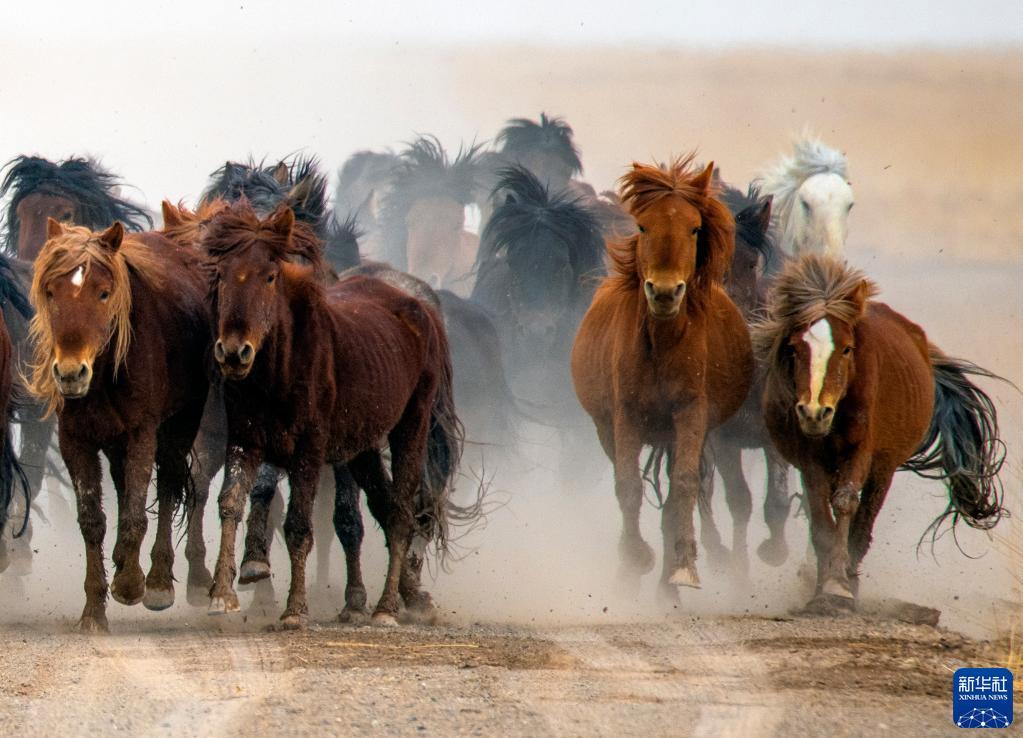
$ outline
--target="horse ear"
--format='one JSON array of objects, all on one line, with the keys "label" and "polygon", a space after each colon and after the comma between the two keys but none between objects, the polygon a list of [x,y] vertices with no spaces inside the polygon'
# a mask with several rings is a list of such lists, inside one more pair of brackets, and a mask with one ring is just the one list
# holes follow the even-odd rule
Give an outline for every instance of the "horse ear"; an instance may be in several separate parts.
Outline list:
[{"label": "horse ear", "polygon": [[63,235],[65,231],[63,225],[58,221],[51,217],[47,217],[47,223],[46,238],[49,240]]},{"label": "horse ear", "polygon": [[[307,177],[298,182],[295,186],[290,189],[286,198],[286,202],[293,206],[303,202],[311,195],[313,184],[313,178]],[[281,183],[286,184],[286,181]]]},{"label": "horse ear", "polygon": [[117,251],[121,245],[124,234],[124,228],[120,221],[115,221],[111,226],[101,233],[98,239],[100,246],[111,251]]},{"label": "horse ear", "polygon": [[277,210],[270,218],[270,228],[277,234],[286,239],[290,238],[295,221],[294,212],[290,207],[284,207]]},{"label": "horse ear", "polygon": [[870,295],[870,284],[866,279],[860,281],[850,289],[845,298],[855,306],[857,311],[857,320],[864,314],[866,307],[866,303]]},{"label": "horse ear", "polygon": [[288,184],[290,176],[289,168],[285,162],[281,160],[274,168],[272,174],[273,177],[279,184],[284,185]]},{"label": "horse ear", "polygon": [[164,228],[180,226],[183,222],[181,215],[180,210],[173,205],[167,200],[162,200],[161,206]]},{"label": "horse ear", "polygon": [[708,191],[714,172],[714,162],[710,162],[702,173],[695,178],[693,184],[695,187],[704,192]]},{"label": "horse ear", "polygon": [[757,215],[757,224],[761,231],[766,233],[769,229],[770,225],[773,202],[773,195],[768,195],[763,199],[761,207]]}]

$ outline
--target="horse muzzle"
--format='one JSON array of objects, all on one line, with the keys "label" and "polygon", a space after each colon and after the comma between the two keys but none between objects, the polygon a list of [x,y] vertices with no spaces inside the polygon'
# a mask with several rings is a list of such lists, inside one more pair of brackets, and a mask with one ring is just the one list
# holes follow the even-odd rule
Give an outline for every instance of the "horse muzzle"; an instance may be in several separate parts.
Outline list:
[{"label": "horse muzzle", "polygon": [[53,361],[52,370],[57,388],[63,398],[74,399],[83,397],[88,393],[93,373],[91,363],[79,360]]},{"label": "horse muzzle", "polygon": [[799,402],[796,406],[796,412],[801,431],[807,436],[817,438],[826,436],[830,433],[835,414],[835,407],[828,405],[818,405]]},{"label": "horse muzzle", "polygon": [[672,285],[660,284],[648,279],[644,283],[644,294],[647,301],[650,314],[656,319],[671,319],[678,315],[686,292],[686,281],[679,281]]},{"label": "horse muzzle", "polygon": [[214,357],[218,364],[224,377],[228,379],[243,379],[250,373],[256,354],[256,349],[250,341],[240,341],[236,339],[217,339],[214,348]]}]

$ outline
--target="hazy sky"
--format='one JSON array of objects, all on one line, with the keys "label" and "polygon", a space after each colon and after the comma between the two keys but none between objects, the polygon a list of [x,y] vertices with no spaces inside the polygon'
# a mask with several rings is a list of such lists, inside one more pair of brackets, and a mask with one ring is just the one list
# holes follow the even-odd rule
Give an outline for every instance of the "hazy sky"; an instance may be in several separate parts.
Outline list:
[{"label": "hazy sky", "polygon": [[30,38],[106,33],[116,37],[150,34],[166,39],[177,37],[279,35],[283,44],[301,44],[303,36],[327,35],[333,38],[377,43],[412,40],[443,43],[506,40],[567,44],[628,42],[643,39],[662,44],[769,44],[826,46],[843,45],[1003,45],[1023,42],[1023,3],[1019,0],[895,0],[742,2],[735,0],[658,0],[614,0],[515,0],[468,2],[460,0],[340,2],[328,0],[233,0],[113,1],[87,2],[78,1],[7,3],[0,13],[0,36]]}]

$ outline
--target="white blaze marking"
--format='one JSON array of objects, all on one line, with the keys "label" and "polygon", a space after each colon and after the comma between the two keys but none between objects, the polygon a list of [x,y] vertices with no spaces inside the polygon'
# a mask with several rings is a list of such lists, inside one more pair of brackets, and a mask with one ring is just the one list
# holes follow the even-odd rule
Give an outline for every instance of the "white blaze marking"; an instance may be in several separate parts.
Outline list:
[{"label": "white blaze marking", "polygon": [[803,336],[810,349],[810,407],[818,406],[820,393],[823,387],[829,359],[834,349],[833,337],[830,325],[827,319],[822,319],[813,324]]},{"label": "white blaze marking", "polygon": [[84,282],[84,274],[85,268],[83,264],[76,269],[72,275],[71,279],[71,283],[75,286],[80,288]]}]

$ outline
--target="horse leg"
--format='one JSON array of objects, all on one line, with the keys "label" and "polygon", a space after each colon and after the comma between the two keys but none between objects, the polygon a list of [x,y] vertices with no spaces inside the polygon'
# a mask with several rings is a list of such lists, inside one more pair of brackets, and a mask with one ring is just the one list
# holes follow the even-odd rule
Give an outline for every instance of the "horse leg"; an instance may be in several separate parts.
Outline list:
[{"label": "horse leg", "polygon": [[190,471],[194,487],[194,498],[187,510],[187,536],[185,554],[188,565],[186,596],[188,603],[193,606],[201,606],[208,601],[208,594],[213,582],[212,576],[206,564],[206,546],[204,538],[204,517],[212,480],[224,465],[224,452],[226,445],[226,418],[223,412],[222,399],[217,392],[211,391],[208,396],[200,427],[193,446],[193,458]]},{"label": "horse leg", "polygon": [[720,437],[715,445],[715,453],[719,462],[719,470],[724,483],[726,498],[733,522],[732,551],[732,565],[736,573],[743,579],[747,579],[749,571],[748,540],[748,527],[752,512],[752,494],[745,478],[742,466],[742,449],[737,444]]},{"label": "horse leg", "polygon": [[659,590],[670,602],[678,602],[677,586],[701,587],[696,567],[697,552],[695,535],[694,514],[700,490],[700,463],[705,439],[706,409],[700,401],[696,400],[673,418],[674,432],[673,459],[668,497],[663,510],[661,523],[664,551],[663,567]]},{"label": "horse leg", "polygon": [[[33,405],[25,409],[25,416],[21,426],[22,439],[19,460],[24,470],[28,483],[28,502],[29,508],[36,501],[42,488],[47,466],[47,457],[55,425],[54,417],[42,419],[42,409]],[[14,566],[13,573],[19,575],[27,575],[31,573],[32,559],[32,517],[29,513],[27,524],[21,537],[12,542],[11,551],[11,562]],[[14,531],[19,530],[26,511],[18,510],[14,522]],[[19,504],[25,504],[24,498],[18,496]]]},{"label": "horse leg", "polygon": [[259,468],[254,485],[249,496],[250,504],[245,545],[239,577],[239,584],[250,584],[270,577],[271,571],[269,552],[275,527],[269,524],[270,510],[278,493],[278,484],[280,477],[280,470],[269,464],[262,464]]},{"label": "horse leg", "polygon": [[119,502],[117,535],[112,558],[116,569],[110,587],[111,596],[118,602],[125,605],[136,605],[144,598],[146,579],[139,561],[141,546],[148,524],[146,510],[147,495],[157,450],[156,429],[148,429],[130,437],[123,450],[123,491]]},{"label": "horse leg", "polygon": [[615,491],[622,517],[622,531],[619,543],[619,555],[621,562],[619,569],[619,581],[630,590],[638,589],[640,577],[653,569],[655,561],[653,549],[643,539],[639,528],[640,514],[643,497],[639,460],[642,444],[638,431],[623,419],[613,424],[597,422],[598,437],[605,452],[614,464]]},{"label": "horse leg", "polygon": [[385,530],[389,556],[384,589],[373,615],[373,622],[379,625],[396,625],[399,608],[399,584],[415,528],[416,502],[423,479],[432,395],[430,404],[424,401],[425,392],[421,382],[419,390],[412,396],[402,418],[389,434],[392,462],[392,491]]},{"label": "horse leg", "polygon": [[785,538],[785,529],[791,506],[788,489],[788,478],[789,466],[779,453],[770,440],[765,440],[764,453],[767,470],[767,487],[764,505],[764,516],[769,532],[769,537],[758,546],[757,553],[760,559],[771,566],[780,566],[787,560],[788,548]]},{"label": "horse leg", "polygon": [[885,501],[894,473],[894,469],[873,472],[865,485],[861,494],[859,506],[853,519],[849,537],[849,551],[850,561],[847,573],[849,578],[850,588],[854,596],[858,596],[860,565],[870,546],[872,539],[872,530],[878,514]]},{"label": "horse leg", "polygon": [[817,572],[814,597],[807,606],[807,610],[827,613],[831,611],[828,605],[828,598],[823,595],[823,586],[828,574],[830,554],[834,546],[837,530],[830,503],[831,487],[827,474],[819,469],[807,469],[802,472],[802,484],[804,495],[804,502],[809,511],[810,538],[817,564]]},{"label": "horse leg", "polygon": [[291,580],[286,608],[281,617],[282,626],[289,629],[299,629],[304,627],[308,618],[308,611],[305,582],[305,570],[307,558],[313,543],[312,511],[322,466],[322,457],[299,459],[295,467],[288,470],[289,483],[291,491],[284,526],[284,535],[291,563]]},{"label": "horse leg", "polygon": [[157,490],[158,512],[157,532],[151,554],[151,568],[147,577],[143,605],[148,609],[158,611],[169,607],[174,603],[173,566],[174,559],[173,542],[173,519],[176,508],[182,500],[187,480],[187,444],[182,448],[162,432],[157,451]]},{"label": "horse leg", "polygon": [[334,464],[335,489],[333,523],[334,529],[344,551],[346,566],[346,583],[344,595],[345,605],[338,618],[342,622],[351,622],[368,617],[367,594],[363,580],[361,566],[361,547],[364,535],[364,527],[359,504],[359,488],[348,465],[342,464]]},{"label": "horse leg", "polygon": [[105,611],[105,606],[108,588],[103,553],[103,545],[106,528],[106,519],[102,504],[101,468],[98,450],[71,445],[62,439],[61,452],[70,475],[75,493],[79,525],[85,546],[86,558],[86,573],[84,585],[86,601],[78,626],[79,630],[84,633],[109,632]]},{"label": "horse leg", "polygon": [[243,515],[245,499],[255,480],[259,459],[258,452],[229,445],[225,464],[226,472],[218,503],[221,526],[221,541],[214,573],[214,581],[210,591],[209,615],[239,611],[238,596],[232,584],[236,573],[235,560],[235,547],[237,527]]},{"label": "horse leg", "polygon": [[700,541],[710,560],[717,565],[724,565],[729,559],[729,550],[722,545],[721,536],[714,518],[712,504],[716,466],[714,449],[709,442],[705,447],[700,466],[701,488],[698,503],[701,525]]}]

